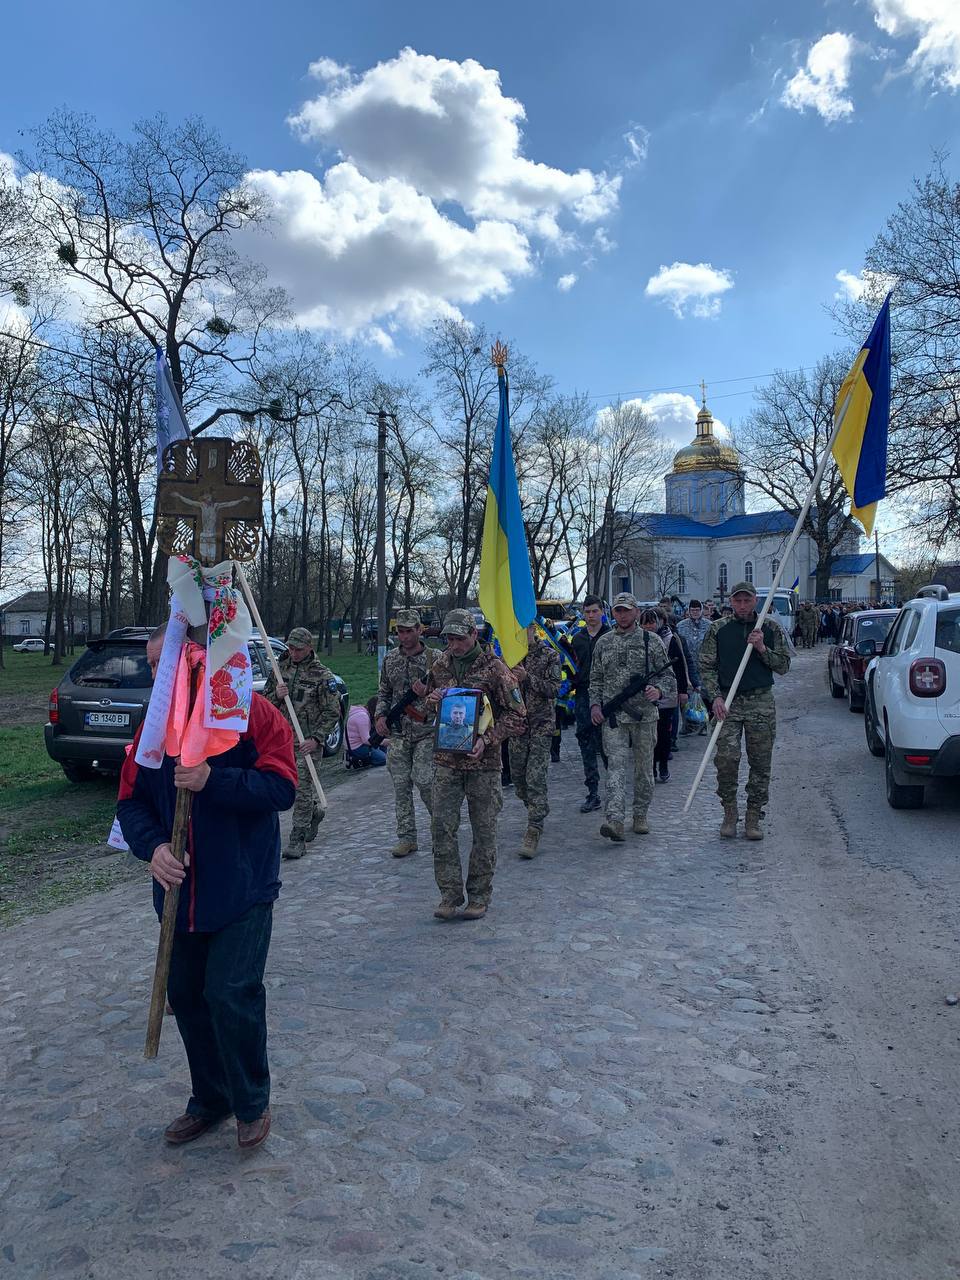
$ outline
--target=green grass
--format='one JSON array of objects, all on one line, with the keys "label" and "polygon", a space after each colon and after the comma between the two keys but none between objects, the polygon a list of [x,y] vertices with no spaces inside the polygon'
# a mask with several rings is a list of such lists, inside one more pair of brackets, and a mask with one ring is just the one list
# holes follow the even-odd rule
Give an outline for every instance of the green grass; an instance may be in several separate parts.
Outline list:
[{"label": "green grass", "polygon": [[328,657],[324,652],[319,655],[322,660],[347,683],[352,705],[365,704],[367,700],[377,692],[378,683],[376,657],[357,652],[353,642],[338,643],[334,640],[332,656]]},{"label": "green grass", "polygon": [[59,682],[82,651],[79,646],[74,656],[68,655],[60,666],[53,666],[50,657],[39,653],[14,653],[9,647],[3,650],[4,665],[0,670],[0,694],[31,693],[49,693]]}]

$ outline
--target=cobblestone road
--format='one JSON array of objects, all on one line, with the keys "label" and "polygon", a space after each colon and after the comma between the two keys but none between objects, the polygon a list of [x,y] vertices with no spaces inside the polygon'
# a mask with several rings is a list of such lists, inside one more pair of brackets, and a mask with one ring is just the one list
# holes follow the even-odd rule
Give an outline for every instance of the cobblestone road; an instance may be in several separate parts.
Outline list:
[{"label": "cobblestone road", "polygon": [[390,784],[384,770],[367,774],[337,794],[313,856],[285,867],[267,975],[274,1127],[265,1149],[240,1154],[232,1121],[182,1150],[165,1147],[160,1132],[186,1101],[186,1066],[174,1024],[167,1019],[158,1061],[143,1061],[142,1045],[156,935],[146,879],[0,934],[0,1008],[4,1098],[0,1121],[0,1277],[291,1277],[295,1280],[498,1280],[502,1277],[596,1278],[796,1276],[786,1210],[770,1205],[761,1175],[774,1145],[766,1117],[801,1102],[803,1045],[817,1021],[815,983],[794,963],[765,886],[764,865],[774,846],[718,841],[712,768],[688,821],[679,812],[704,740],[685,738],[669,784],[656,788],[653,834],[616,847],[598,837],[600,815],[580,816],[581,774],[573,734],[566,734],[561,763],[552,767],[552,804],[541,857],[529,864],[515,857],[523,809],[507,791],[492,910],[484,922],[444,925],[431,919],[436,894],[427,851],[399,863],[384,854],[393,838]]}]

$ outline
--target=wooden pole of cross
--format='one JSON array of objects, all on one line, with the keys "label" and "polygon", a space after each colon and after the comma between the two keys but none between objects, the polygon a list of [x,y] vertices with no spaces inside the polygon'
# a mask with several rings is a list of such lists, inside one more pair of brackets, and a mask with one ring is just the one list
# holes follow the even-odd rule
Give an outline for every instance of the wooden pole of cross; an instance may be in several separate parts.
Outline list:
[{"label": "wooden pole of cross", "polygon": [[[206,567],[232,560],[239,568],[239,561],[252,559],[257,551],[262,520],[262,469],[258,452],[252,444],[223,438],[180,439],[167,447],[157,489],[158,539],[161,550],[168,555],[189,555]],[[170,966],[180,894],[179,884],[165,891],[145,1043],[144,1056],[150,1060],[157,1056],[166,1000]],[[193,792],[181,788],[177,793],[171,842],[171,855],[182,864],[187,847]],[[202,693],[194,670],[190,682],[189,711]],[[190,628],[189,638],[204,645],[207,627]]]}]

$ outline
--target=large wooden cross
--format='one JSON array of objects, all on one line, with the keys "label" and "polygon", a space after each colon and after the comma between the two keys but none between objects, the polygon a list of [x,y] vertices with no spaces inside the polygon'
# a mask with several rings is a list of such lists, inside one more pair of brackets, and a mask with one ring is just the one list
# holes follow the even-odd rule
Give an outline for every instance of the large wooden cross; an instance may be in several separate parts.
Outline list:
[{"label": "large wooden cross", "polygon": [[161,550],[168,555],[188,555],[208,566],[227,560],[248,561],[256,555],[262,523],[262,467],[257,449],[248,442],[213,437],[175,441],[164,450],[163,469],[158,478],[157,500],[159,516],[158,539]]}]

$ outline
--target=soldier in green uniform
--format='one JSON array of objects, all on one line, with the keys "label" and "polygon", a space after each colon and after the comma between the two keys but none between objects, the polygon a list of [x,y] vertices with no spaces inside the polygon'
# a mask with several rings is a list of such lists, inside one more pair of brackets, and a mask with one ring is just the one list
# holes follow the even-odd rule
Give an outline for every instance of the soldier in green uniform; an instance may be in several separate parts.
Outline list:
[{"label": "soldier in green uniform", "polygon": [[[418,846],[413,791],[416,787],[427,810],[431,809],[434,768],[433,759],[433,710],[426,705],[429,677],[436,651],[424,647],[421,620],[416,610],[402,609],[397,614],[398,647],[387,654],[381,670],[375,716],[376,732],[391,739],[386,763],[394,784],[397,831],[397,843],[391,851],[395,858],[405,857],[415,852]],[[388,725],[385,717],[388,711],[412,691],[418,696],[405,711],[398,725]]]},{"label": "soldier in green uniform", "polygon": [[523,732],[526,713],[516,678],[502,660],[481,648],[473,615],[466,609],[453,609],[447,614],[441,634],[447,637],[447,650],[436,657],[431,674],[432,691],[427,702],[438,708],[445,688],[476,688],[487,696],[494,722],[483,730],[468,756],[435,750],[435,773],[432,798],[432,831],[435,875],[442,899],[433,915],[446,922],[455,918],[463,901],[464,885],[458,843],[462,804],[466,797],[473,839],[466,882],[467,905],[461,913],[462,919],[475,920],[485,915],[491,897],[496,858],[497,817],[502,806],[500,745],[504,740]]},{"label": "soldier in green uniform", "polygon": [[306,755],[314,755],[316,768],[321,763],[323,741],[337,725],[340,715],[339,694],[333,674],[316,656],[312,634],[304,627],[295,627],[287,638],[287,653],[278,661],[282,682],[277,683],[272,672],[264,689],[264,696],[287,716],[285,698],[289,694],[305,740],[296,749],[298,783],[290,833],[283,857],[289,859],[301,858],[305,853],[307,845],[316,838],[323,815],[306,763]]},{"label": "soldier in green uniform", "polygon": [[528,809],[528,826],[518,852],[519,858],[532,859],[536,855],[548,809],[548,775],[556,717],[555,706],[562,679],[559,656],[551,645],[537,637],[537,626],[532,624],[527,628],[528,654],[512,669],[524,699],[527,715],[525,732],[508,740],[510,770],[516,794]]},{"label": "soldier in green uniform", "polygon": [[[773,745],[776,731],[776,713],[773,693],[774,673],[784,675],[790,668],[790,653],[784,633],[778,623],[768,620],[757,630],[756,589],[748,582],[735,583],[731,595],[733,614],[713,623],[701,646],[700,671],[704,698],[716,719],[723,722],[716,749],[717,791],[725,812],[719,835],[728,839],[736,836],[738,819],[738,777],[741,754],[741,736],[745,737],[749,772],[746,788],[747,804],[744,832],[747,839],[760,840],[764,837],[760,824],[768,798]],[[732,703],[728,705],[725,698],[747,646],[753,648]]]},{"label": "soldier in green uniform", "polygon": [[[589,691],[592,723],[602,727],[604,748],[608,761],[605,801],[605,819],[599,834],[617,842],[624,841],[625,797],[626,773],[632,757],[634,782],[633,807],[633,831],[638,834],[649,833],[648,812],[653,792],[653,761],[658,719],[657,703],[661,698],[676,696],[676,683],[663,642],[657,634],[637,629],[638,605],[632,594],[624,592],[616,596],[613,603],[615,627],[597,640],[592,657]],[[650,674],[650,682],[616,712],[612,719],[605,719],[601,706],[623,691],[634,677]]]}]

